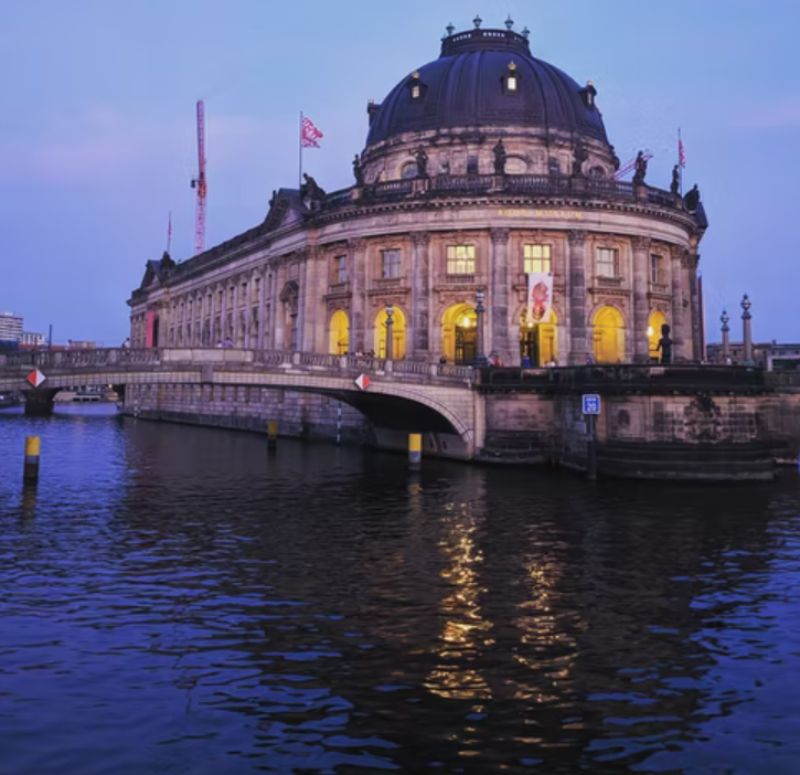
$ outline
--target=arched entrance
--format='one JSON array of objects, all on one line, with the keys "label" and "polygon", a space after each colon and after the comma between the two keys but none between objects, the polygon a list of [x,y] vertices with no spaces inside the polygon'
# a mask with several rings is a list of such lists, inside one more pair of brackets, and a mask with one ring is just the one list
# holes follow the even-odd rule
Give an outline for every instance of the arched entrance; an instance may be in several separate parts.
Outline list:
[{"label": "arched entrance", "polygon": [[442,339],[442,354],[449,362],[459,364],[473,364],[477,355],[477,316],[475,310],[471,305],[464,303],[458,303],[447,308],[443,314],[441,331]]},{"label": "arched entrance", "polygon": [[527,322],[527,315],[524,309],[520,316],[520,358],[522,363],[526,363],[526,355],[530,360],[530,366],[539,367],[558,362],[557,331],[557,320],[555,312],[551,309],[549,321],[545,323],[535,323],[529,326]]},{"label": "arched entrance", "polygon": [[663,312],[656,310],[651,313],[648,322],[647,334],[649,345],[649,355],[651,359],[658,361],[660,354],[657,346],[662,335],[661,332],[662,325],[667,324],[667,319]]},{"label": "arched entrance", "polygon": [[[392,337],[393,341],[392,356],[394,360],[404,359],[406,352],[406,320],[405,315],[399,307],[394,305],[392,319]],[[386,358],[386,326],[387,316],[386,309],[382,308],[378,313],[375,319],[374,338],[375,354],[380,358]]]},{"label": "arched entrance", "polygon": [[624,361],[624,322],[623,317],[619,310],[610,306],[604,306],[596,311],[593,322],[593,334],[594,358],[596,363],[617,363]]},{"label": "arched entrance", "polygon": [[340,355],[348,354],[349,348],[349,318],[346,312],[340,309],[335,311],[331,317],[329,329],[329,354]]}]

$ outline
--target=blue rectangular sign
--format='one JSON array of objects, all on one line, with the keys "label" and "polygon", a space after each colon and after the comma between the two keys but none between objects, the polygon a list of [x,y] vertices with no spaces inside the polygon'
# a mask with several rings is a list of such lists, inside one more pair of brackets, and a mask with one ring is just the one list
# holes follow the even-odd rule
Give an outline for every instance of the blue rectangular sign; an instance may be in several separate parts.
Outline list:
[{"label": "blue rectangular sign", "polygon": [[582,394],[582,413],[585,415],[599,415],[601,411],[601,398],[599,394]]}]

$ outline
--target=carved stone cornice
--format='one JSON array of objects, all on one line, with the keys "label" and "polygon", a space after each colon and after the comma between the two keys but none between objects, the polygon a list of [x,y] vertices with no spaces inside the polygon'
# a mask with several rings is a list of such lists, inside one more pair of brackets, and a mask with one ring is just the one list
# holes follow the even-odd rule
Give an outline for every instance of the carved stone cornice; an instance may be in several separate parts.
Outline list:
[{"label": "carved stone cornice", "polygon": [[572,247],[579,247],[583,246],[589,233],[584,230],[569,230],[567,233],[567,238],[568,244]]},{"label": "carved stone cornice", "polygon": [[496,245],[503,245],[507,244],[510,233],[510,228],[490,228],[490,235],[492,243]]}]

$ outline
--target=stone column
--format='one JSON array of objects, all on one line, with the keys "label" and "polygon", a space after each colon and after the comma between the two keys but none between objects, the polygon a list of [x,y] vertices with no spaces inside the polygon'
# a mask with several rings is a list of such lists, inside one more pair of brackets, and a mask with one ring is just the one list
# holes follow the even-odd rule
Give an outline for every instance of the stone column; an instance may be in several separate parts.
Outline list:
[{"label": "stone column", "polygon": [[353,239],[347,241],[348,251],[348,259],[352,268],[350,277],[351,283],[351,319],[350,324],[351,352],[365,352],[373,348],[365,345],[365,318],[366,244],[365,239]]},{"label": "stone column", "polygon": [[[492,352],[496,352],[503,363],[508,364],[512,362],[509,339],[509,316],[508,247],[509,229],[491,229],[491,242],[492,246],[489,301],[490,309],[491,334],[488,351],[481,354],[486,355]],[[518,358],[514,357],[514,363],[518,362]]]},{"label": "stone column", "polygon": [[671,252],[671,278],[672,316],[671,337],[673,341],[673,362],[678,362],[682,360],[687,360],[688,356],[685,345],[683,321],[684,316],[683,297],[684,290],[682,281],[683,273],[683,257],[685,250],[677,246],[673,246]]},{"label": "stone column", "polygon": [[721,328],[722,340],[722,357],[723,363],[727,364],[730,358],[730,346],[729,333],[730,329],[729,324],[729,317],[725,309],[723,309],[720,319],[722,324]]},{"label": "stone column", "polygon": [[648,289],[648,268],[651,240],[646,237],[634,237],[632,241],[633,251],[633,322],[632,330],[634,362],[649,363],[649,343],[647,335],[649,312]]},{"label": "stone column", "polygon": [[258,316],[259,324],[257,341],[254,345],[258,350],[263,350],[265,345],[265,330],[267,326],[266,313],[267,270],[265,266],[259,273],[260,283],[260,289],[258,303]]},{"label": "stone column", "polygon": [[285,335],[284,332],[285,325],[284,304],[281,300],[280,297],[286,282],[287,272],[287,256],[282,256],[276,266],[275,279],[275,288],[273,296],[273,318],[274,322],[273,329],[273,345],[275,349],[282,350],[286,349]]},{"label": "stone column", "polygon": [[699,255],[695,253],[689,253],[687,257],[688,262],[689,276],[691,312],[691,324],[692,360],[700,360],[702,356],[701,333],[701,319],[699,293],[697,278],[697,266],[699,259]]},{"label": "stone column", "polygon": [[751,320],[752,316],[750,312],[751,303],[746,293],[741,300],[743,331],[743,356],[745,363],[752,363],[753,359],[753,349],[751,327]]},{"label": "stone column", "polygon": [[429,336],[428,329],[430,313],[429,300],[428,266],[429,262],[428,248],[430,241],[430,236],[427,232],[412,233],[411,282],[411,333],[413,337],[410,341],[413,359],[428,360],[430,356]]},{"label": "stone column", "polygon": [[585,248],[586,232],[581,230],[573,230],[568,233],[569,254],[568,285],[568,291],[570,299],[570,318],[569,322],[570,336],[570,349],[568,360],[569,365],[584,365],[587,359],[586,291],[585,268]]}]

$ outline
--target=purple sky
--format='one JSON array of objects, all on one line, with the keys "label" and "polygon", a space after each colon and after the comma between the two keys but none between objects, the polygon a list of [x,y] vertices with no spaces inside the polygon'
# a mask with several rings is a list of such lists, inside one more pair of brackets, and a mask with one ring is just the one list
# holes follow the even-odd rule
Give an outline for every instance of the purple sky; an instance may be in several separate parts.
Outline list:
[{"label": "purple sky", "polygon": [[159,257],[165,246],[168,211],[173,211],[173,256],[180,261],[192,254],[194,198],[188,182],[196,171],[194,100],[206,100],[209,182],[207,244],[215,244],[263,220],[271,189],[297,184],[297,111],[304,110],[325,133],[322,149],[306,152],[306,169],[329,191],[351,184],[351,159],[366,140],[366,99],[381,100],[401,77],[438,56],[439,40],[448,21],[465,30],[478,10],[486,27],[500,27],[510,11],[518,29],[529,26],[533,54],[560,67],[580,83],[593,79],[609,136],[624,162],[641,147],[653,150],[647,181],[666,189],[675,159],[676,131],[681,126],[687,155],[686,188],[698,182],[711,224],[701,247],[709,341],[718,339],[718,316],[727,305],[735,338],[740,338],[739,301],[744,290],[750,294],[756,340],[800,341],[800,319],[795,298],[800,281],[796,232],[800,101],[796,35],[800,11],[791,0],[646,3],[630,0],[563,0],[558,3],[486,2],[470,7],[455,1],[265,3],[258,0],[225,3],[179,0],[129,3],[79,0],[26,3],[19,1],[0,4],[0,199],[0,309],[24,314],[26,329],[45,332],[52,322],[56,341],[87,338],[114,346],[128,335],[127,298],[140,281],[145,260]]}]

